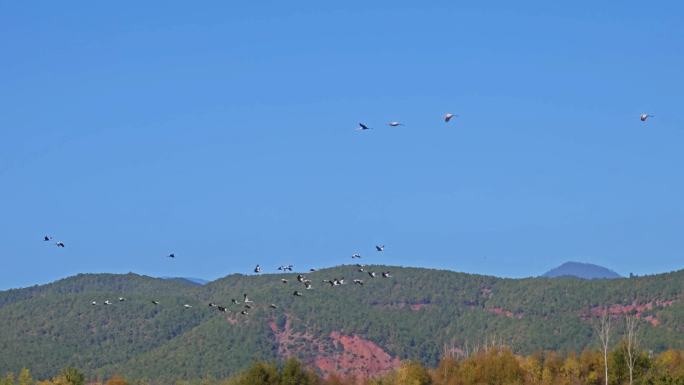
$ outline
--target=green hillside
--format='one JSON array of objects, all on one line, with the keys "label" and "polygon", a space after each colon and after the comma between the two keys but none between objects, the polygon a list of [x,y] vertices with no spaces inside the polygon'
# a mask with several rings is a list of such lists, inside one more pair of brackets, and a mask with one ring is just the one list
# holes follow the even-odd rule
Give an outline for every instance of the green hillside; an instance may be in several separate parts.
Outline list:
[{"label": "green hillside", "polygon": [[[393,358],[419,360],[428,365],[436,365],[446,346],[464,350],[494,340],[510,345],[514,351],[526,354],[542,349],[579,351],[596,343],[589,319],[606,304],[615,318],[616,341],[622,325],[618,320],[625,312],[637,312],[642,320],[643,346],[656,352],[671,348],[684,349],[684,271],[629,279],[587,281],[568,278],[505,279],[437,270],[378,266],[367,266],[367,270],[392,272],[392,278],[372,278],[349,265],[306,274],[315,288],[306,291],[296,279],[296,274],[234,275],[200,286],[178,280],[166,280],[136,275],[83,274],[46,285],[0,292],[0,373],[29,367],[36,377],[49,377],[68,365],[83,368],[92,377],[120,373],[132,378],[196,378],[208,375],[224,377],[246,367],[257,359],[280,359],[289,353],[325,371],[325,357],[333,361],[347,354],[353,356],[377,347]],[[232,297],[242,301],[242,293],[248,293],[254,304],[248,315],[239,315],[242,305],[230,305]],[[345,285],[333,287],[320,281],[336,277],[346,277]],[[206,305],[211,302],[227,306],[231,312],[223,313]],[[353,285],[353,278],[364,279],[365,286]],[[302,291],[302,298],[291,295],[296,290]],[[270,309],[270,303],[278,304],[278,309]],[[113,305],[101,305],[108,298]],[[338,336],[361,337],[354,340]],[[184,303],[194,306],[185,310]]]}]

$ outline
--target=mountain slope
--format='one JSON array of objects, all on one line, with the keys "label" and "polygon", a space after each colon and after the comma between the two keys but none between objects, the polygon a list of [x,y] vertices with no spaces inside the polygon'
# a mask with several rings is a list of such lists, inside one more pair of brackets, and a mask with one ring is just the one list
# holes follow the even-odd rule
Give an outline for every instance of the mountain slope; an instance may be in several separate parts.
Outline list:
[{"label": "mountain slope", "polygon": [[574,277],[584,279],[611,279],[622,278],[619,274],[607,268],[595,264],[575,262],[567,262],[547,272],[542,277],[554,278],[559,277]]},{"label": "mountain slope", "polygon": [[[361,376],[376,374],[393,367],[402,359],[415,359],[435,365],[447,343],[458,351],[495,338],[509,343],[516,351],[527,353],[540,349],[581,349],[595,343],[589,319],[606,304],[615,317],[634,311],[643,319],[643,344],[649,349],[684,348],[684,271],[629,279],[583,281],[563,278],[506,279],[427,269],[369,266],[367,270],[392,271],[392,278],[372,278],[349,265],[308,273],[315,289],[305,291],[294,274],[231,275],[202,286],[135,275],[87,274],[69,278],[47,285],[0,292],[0,372],[28,367],[39,377],[45,377],[70,364],[84,369],[91,376],[103,376],[116,372],[135,378],[168,379],[225,376],[247,366],[256,359],[276,359],[293,354],[324,372],[336,370]],[[245,292],[255,301],[247,316],[239,315],[242,305],[230,305],[231,312],[225,314],[207,306],[209,301],[228,306],[233,298],[241,300]],[[321,280],[346,276],[346,285],[332,287]],[[106,299],[114,300],[111,306],[91,306],[93,299],[100,303]],[[364,279],[365,286],[352,285],[352,278]],[[294,290],[302,291],[303,297],[292,296]],[[160,305],[152,305],[151,299],[160,300]],[[277,309],[268,308],[271,303],[279,305]],[[127,301],[115,302],[120,295]],[[290,279],[286,285],[280,278]],[[184,309],[186,303],[194,307]]]}]

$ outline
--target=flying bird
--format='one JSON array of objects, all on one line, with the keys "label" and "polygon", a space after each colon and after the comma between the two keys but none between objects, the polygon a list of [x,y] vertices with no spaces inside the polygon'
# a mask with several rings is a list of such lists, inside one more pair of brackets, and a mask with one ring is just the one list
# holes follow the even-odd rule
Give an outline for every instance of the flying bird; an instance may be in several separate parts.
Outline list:
[{"label": "flying bird", "polygon": [[118,300],[120,302],[124,302],[125,300],[125,298],[123,297],[119,297]]},{"label": "flying bird", "polygon": [[65,246],[64,242],[60,241],[58,242],[56,242],[55,245],[59,248],[64,248]]},{"label": "flying bird", "polygon": [[647,120],[648,118],[653,117],[655,116],[653,115],[645,113],[642,113],[640,116],[640,120],[643,122]]},{"label": "flying bird", "polygon": [[397,121],[392,121],[387,124],[392,127],[403,126],[403,124]]},{"label": "flying bird", "polygon": [[186,309],[192,308],[192,306],[188,304],[184,304],[183,307]]},{"label": "flying bird", "polygon": [[313,268],[310,268],[309,270],[310,272],[314,272],[317,270]]},{"label": "flying bird", "polygon": [[245,310],[244,310],[239,313],[243,315],[248,315],[249,313]]},{"label": "flying bird", "polygon": [[376,273],[371,271],[372,272],[368,272],[368,273],[371,278],[375,278],[376,277]]},{"label": "flying bird", "polygon": [[358,259],[362,258],[360,254],[356,253],[355,253],[350,257],[353,259]]},{"label": "flying bird", "polygon": [[288,283],[288,280],[284,278],[280,280],[282,281],[281,282],[285,284]]},{"label": "flying bird", "polygon": [[240,302],[235,299],[231,299],[231,302],[234,304],[240,304]]},{"label": "flying bird", "polygon": [[225,307],[221,306],[217,306],[217,309],[221,312],[227,312],[227,309]]},{"label": "flying bird", "polygon": [[104,305],[111,305],[111,302],[109,300],[105,300],[104,303]]},{"label": "flying bird", "polygon": [[150,301],[155,305],[158,305],[159,303],[159,301],[155,300]]},{"label": "flying bird", "polygon": [[92,301],[91,304],[92,305],[97,305],[97,302],[96,301]]},{"label": "flying bird", "polygon": [[251,303],[254,301],[249,300],[247,294],[245,293],[243,297],[243,301],[245,304],[247,303]]},{"label": "flying bird", "polygon": [[261,268],[259,264],[258,263],[254,269],[255,274],[256,273],[260,273],[261,272]]},{"label": "flying bird", "polygon": [[457,115],[450,113],[446,113],[444,116],[444,121],[448,123],[451,119],[458,116],[459,115]]},{"label": "flying bird", "polygon": [[358,279],[354,279],[353,282],[353,283],[358,285],[362,285],[364,284],[362,280]]},{"label": "flying bird", "polygon": [[246,309],[250,309],[253,307],[248,304],[245,304],[244,307]]},{"label": "flying bird", "polygon": [[210,307],[216,307],[217,305],[215,303],[211,302],[207,305]]},{"label": "flying bird", "polygon": [[175,254],[173,253],[170,254],[166,257],[171,258],[175,258]]},{"label": "flying bird", "polygon": [[359,127],[358,130],[362,130],[361,131],[370,129],[371,128],[366,125],[362,123],[359,123]]},{"label": "flying bird", "polygon": [[382,277],[385,278],[390,278],[392,277],[389,271],[385,272],[382,272]]},{"label": "flying bird", "polygon": [[385,245],[376,245],[375,247],[378,252],[383,252],[385,247]]},{"label": "flying bird", "polygon": [[293,295],[296,296],[302,296],[302,293],[298,291],[294,291]]},{"label": "flying bird", "polygon": [[306,281],[304,282],[305,288],[305,289],[309,290],[312,289],[312,286],[310,281]]},{"label": "flying bird", "polygon": [[44,237],[44,241],[50,241],[54,238],[52,236],[46,235]]},{"label": "flying bird", "polygon": [[303,282],[304,280],[304,276],[300,274],[297,275],[297,279],[299,282]]},{"label": "flying bird", "polygon": [[271,303],[270,308],[274,309],[278,308],[278,306],[274,304],[272,304]]}]

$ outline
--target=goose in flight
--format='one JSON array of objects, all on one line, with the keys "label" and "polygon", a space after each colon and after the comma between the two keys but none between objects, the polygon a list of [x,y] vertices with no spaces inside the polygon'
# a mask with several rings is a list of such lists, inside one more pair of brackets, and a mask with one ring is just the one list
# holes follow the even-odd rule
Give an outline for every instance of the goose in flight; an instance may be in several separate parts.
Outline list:
[{"label": "goose in flight", "polygon": [[354,259],[358,259],[362,258],[360,254],[356,253],[354,253],[351,258]]},{"label": "goose in flight", "polygon": [[173,253],[170,254],[166,257],[171,258],[175,258],[175,254]]},{"label": "goose in flight", "polygon": [[310,272],[314,272],[317,270],[314,268],[310,268],[309,270]]},{"label": "goose in flight", "polygon": [[304,282],[305,288],[305,289],[309,290],[312,289],[312,285],[310,281],[308,281],[308,280]]},{"label": "goose in flight", "polygon": [[403,126],[403,124],[397,121],[392,121],[387,124],[392,127]]},{"label": "goose in flight", "polygon": [[354,279],[353,282],[353,283],[358,285],[362,285],[364,284],[362,280],[358,279]]},{"label": "goose in flight", "polygon": [[298,291],[294,291],[293,295],[296,296],[302,296],[302,293]]},{"label": "goose in flight", "polygon": [[304,276],[300,274],[297,275],[297,280],[300,282],[304,282]]},{"label": "goose in flight", "polygon": [[279,308],[278,307],[277,305],[273,304],[272,305],[271,303],[270,308],[275,309]]},{"label": "goose in flight", "polygon": [[155,300],[150,301],[155,305],[158,305],[159,303],[159,301]]},{"label": "goose in flight", "polygon": [[92,305],[97,305],[97,302],[96,301],[92,301],[91,304]]},{"label": "goose in flight", "polygon": [[250,300],[249,301],[247,294],[245,293],[243,297],[243,301],[245,304],[254,302]]},{"label": "goose in flight", "polygon": [[217,305],[215,303],[211,302],[207,305],[210,307],[216,307]]},{"label": "goose in flight", "polygon": [[120,302],[124,302],[125,300],[125,298],[123,297],[119,297],[118,300]]},{"label": "goose in flight", "polygon": [[457,115],[450,113],[446,113],[444,116],[444,121],[448,123],[451,119],[458,116],[459,115]]},{"label": "goose in flight", "polygon": [[184,304],[183,307],[186,309],[192,308],[192,306],[188,304]]},{"label": "goose in flight", "polygon": [[371,278],[375,278],[376,277],[376,273],[371,271],[369,272],[368,273]]},{"label": "goose in flight", "polygon": [[359,127],[358,130],[362,130],[361,131],[370,129],[371,128],[366,125],[362,123],[359,123]]},{"label": "goose in flight", "polygon": [[383,252],[385,247],[385,245],[376,245],[375,247],[378,252]]},{"label": "goose in flight", "polygon": [[254,269],[255,274],[256,273],[260,273],[261,271],[261,267],[258,263]]},{"label": "goose in flight", "polygon": [[104,303],[104,305],[111,305],[111,302],[109,300],[105,300]]},{"label": "goose in flight", "polygon": [[392,277],[389,271],[385,272],[382,272],[382,277],[385,278],[390,278]]},{"label": "goose in flight", "polygon": [[54,238],[52,236],[46,235],[45,235],[43,240],[46,241],[50,241]]},{"label": "goose in flight", "polygon": [[288,280],[284,278],[283,279],[282,277],[281,282],[285,284],[288,283]]},{"label": "goose in flight", "polygon": [[247,304],[245,304],[244,307],[246,309],[251,309],[252,307],[251,305]]},{"label": "goose in flight", "polygon": [[653,117],[655,116],[653,115],[645,113],[642,113],[640,116],[640,120],[643,122],[645,122],[648,118]]},{"label": "goose in flight", "polygon": [[239,313],[242,315],[246,315],[250,314],[245,310],[243,310]]},{"label": "goose in flight", "polygon": [[56,242],[55,245],[59,248],[64,248],[65,246],[64,242],[60,241],[58,242]]},{"label": "goose in flight", "polygon": [[227,309],[225,307],[221,306],[217,306],[217,309],[221,312],[227,312]]},{"label": "goose in flight", "polygon": [[240,302],[235,299],[231,299],[231,302],[234,304],[240,304]]}]

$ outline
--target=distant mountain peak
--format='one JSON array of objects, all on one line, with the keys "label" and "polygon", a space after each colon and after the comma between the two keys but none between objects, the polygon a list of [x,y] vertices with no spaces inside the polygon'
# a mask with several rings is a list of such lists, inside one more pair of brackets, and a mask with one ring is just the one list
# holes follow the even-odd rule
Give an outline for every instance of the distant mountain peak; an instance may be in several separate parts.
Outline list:
[{"label": "distant mountain peak", "polygon": [[595,264],[576,262],[566,262],[555,268],[550,270],[541,276],[550,278],[563,277],[574,277],[584,279],[610,279],[623,278],[619,274],[607,268]]}]

